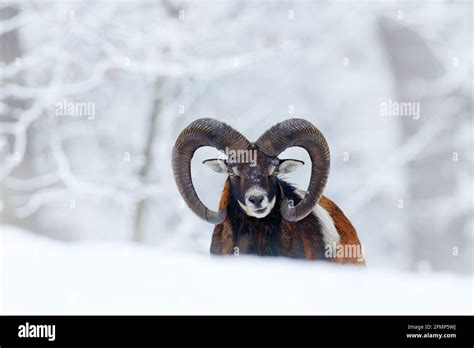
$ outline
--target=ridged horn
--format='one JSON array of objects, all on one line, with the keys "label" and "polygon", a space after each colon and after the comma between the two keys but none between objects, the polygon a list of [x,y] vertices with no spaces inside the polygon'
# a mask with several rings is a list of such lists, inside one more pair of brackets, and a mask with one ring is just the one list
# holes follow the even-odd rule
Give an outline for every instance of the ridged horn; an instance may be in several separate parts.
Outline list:
[{"label": "ridged horn", "polygon": [[193,183],[191,172],[191,160],[196,150],[203,146],[210,146],[223,151],[227,148],[232,150],[247,149],[251,143],[240,133],[225,123],[209,118],[203,118],[193,122],[183,130],[177,139],[172,154],[172,164],[174,176],[179,191],[189,208],[197,215],[206,221],[215,224],[219,224],[223,222],[227,213],[225,209],[221,209],[216,212],[211,210],[204,205],[196,193]]},{"label": "ridged horn", "polygon": [[283,199],[281,207],[281,214],[284,219],[290,221],[298,221],[309,215],[322,196],[328,178],[330,166],[330,156],[329,147],[322,133],[313,125],[309,122],[303,119],[289,119],[275,125],[265,132],[256,142],[257,147],[268,156],[275,157],[288,148],[293,147],[301,147],[307,151],[311,159],[312,163],[310,182],[307,191],[307,195],[295,206],[289,202],[287,198]]}]

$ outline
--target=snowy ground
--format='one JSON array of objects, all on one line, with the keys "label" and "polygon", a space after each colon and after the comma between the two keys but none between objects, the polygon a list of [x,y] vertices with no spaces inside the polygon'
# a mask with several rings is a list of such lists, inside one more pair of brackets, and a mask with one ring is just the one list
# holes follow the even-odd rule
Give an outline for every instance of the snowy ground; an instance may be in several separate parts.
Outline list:
[{"label": "snowy ground", "polygon": [[2,225],[0,236],[0,314],[7,314],[473,314],[473,279],[449,274],[414,274],[386,272],[370,268],[366,270],[315,263],[264,258],[242,257],[215,258],[207,255],[171,253],[154,247],[123,243],[102,244],[58,242]]}]

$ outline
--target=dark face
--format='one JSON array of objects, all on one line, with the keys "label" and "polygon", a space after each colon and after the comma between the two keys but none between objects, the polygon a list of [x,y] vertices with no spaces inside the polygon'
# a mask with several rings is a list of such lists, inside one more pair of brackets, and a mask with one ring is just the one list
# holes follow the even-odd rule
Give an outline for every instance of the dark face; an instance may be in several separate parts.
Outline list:
[{"label": "dark face", "polygon": [[266,156],[259,151],[256,151],[256,166],[252,163],[238,163],[229,165],[231,170],[230,174],[231,192],[239,204],[246,214],[253,217],[262,218],[269,214],[275,204],[278,185],[278,179],[276,175],[276,169],[279,163],[279,159],[273,159]]},{"label": "dark face", "polygon": [[275,205],[278,187],[278,175],[290,172],[304,164],[302,161],[292,160],[281,160],[277,158],[272,158],[267,156],[258,150],[247,150],[253,153],[240,156],[230,157],[226,160],[212,159],[202,162],[215,171],[221,173],[226,173],[229,175],[231,187],[231,193],[245,213],[249,216],[259,218],[263,218],[269,214]]}]

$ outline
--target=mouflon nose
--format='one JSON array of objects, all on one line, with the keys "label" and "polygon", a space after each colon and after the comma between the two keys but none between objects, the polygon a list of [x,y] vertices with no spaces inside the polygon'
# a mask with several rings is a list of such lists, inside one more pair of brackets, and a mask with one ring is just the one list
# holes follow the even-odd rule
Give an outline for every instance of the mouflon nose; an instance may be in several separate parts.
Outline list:
[{"label": "mouflon nose", "polygon": [[251,203],[257,207],[259,207],[264,199],[264,196],[262,195],[253,195],[255,196],[250,196],[248,199]]}]

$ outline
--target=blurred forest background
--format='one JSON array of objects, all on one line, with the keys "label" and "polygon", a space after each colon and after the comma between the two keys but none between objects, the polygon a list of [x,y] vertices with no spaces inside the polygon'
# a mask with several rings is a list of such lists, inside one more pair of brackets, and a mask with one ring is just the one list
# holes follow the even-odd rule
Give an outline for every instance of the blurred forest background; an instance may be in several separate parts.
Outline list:
[{"label": "blurred forest background", "polygon": [[[0,3],[0,195],[1,224],[11,224],[60,240],[131,240],[194,253],[208,253],[213,226],[198,219],[184,204],[176,188],[171,171],[171,149],[180,131],[197,117],[213,117],[228,123],[253,140],[276,122],[296,116],[310,120],[326,135],[332,154],[332,168],[325,194],[336,202],[354,224],[363,243],[369,266],[411,270],[442,270],[472,274],[474,228],[473,209],[473,5],[468,1],[393,2],[227,1],[162,1],[37,1]],[[215,150],[198,150],[193,166],[198,192],[209,206],[215,208],[225,179],[200,165],[203,159],[216,157]],[[383,108],[394,103],[411,103],[419,107],[419,114],[387,114]],[[288,180],[306,189],[310,165],[288,176]],[[281,156],[310,160],[304,152],[296,148]]]}]

